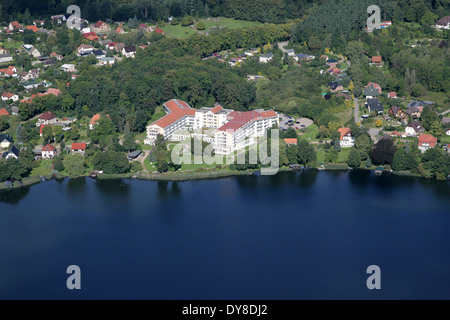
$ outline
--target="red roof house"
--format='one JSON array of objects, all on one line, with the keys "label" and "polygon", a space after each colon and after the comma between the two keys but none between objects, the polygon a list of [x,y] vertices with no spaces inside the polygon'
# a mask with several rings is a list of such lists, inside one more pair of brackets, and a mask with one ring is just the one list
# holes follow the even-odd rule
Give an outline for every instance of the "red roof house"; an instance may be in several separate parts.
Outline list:
[{"label": "red roof house", "polygon": [[86,143],[72,143],[72,148],[71,146],[72,152],[77,153],[85,152],[86,148]]},{"label": "red roof house", "polygon": [[0,109],[0,116],[6,115],[9,116],[10,115],[8,111],[4,108]]},{"label": "red roof house", "polygon": [[421,152],[425,152],[427,150],[436,146],[437,144],[437,138],[429,134],[420,134],[419,139],[418,147]]},{"label": "red roof house", "polygon": [[56,115],[53,114],[49,111],[48,111],[44,113],[39,117],[39,120],[48,121],[53,119],[56,118]]}]

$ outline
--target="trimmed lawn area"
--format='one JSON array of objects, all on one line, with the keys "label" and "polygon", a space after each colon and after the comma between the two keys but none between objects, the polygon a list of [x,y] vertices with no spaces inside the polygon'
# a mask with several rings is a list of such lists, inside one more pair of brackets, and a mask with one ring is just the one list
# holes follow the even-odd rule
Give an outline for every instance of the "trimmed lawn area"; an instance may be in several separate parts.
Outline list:
[{"label": "trimmed lawn area", "polygon": [[[217,17],[218,18],[202,19],[198,20],[201,21],[205,24],[206,28],[205,30],[196,30],[188,26],[184,27],[180,24],[176,25],[167,24],[162,28],[167,35],[171,37],[186,38],[191,35],[196,34],[200,31],[204,33],[213,30],[212,27],[226,27],[231,29],[235,29],[253,26],[258,26],[263,24],[259,22],[246,21],[242,20],[236,20],[231,18]],[[196,26],[198,22],[194,22],[194,26]]]},{"label": "trimmed lawn area", "polygon": [[450,136],[442,135],[444,136],[441,136],[439,140],[440,140],[440,143],[445,144],[450,144]]},{"label": "trimmed lawn area", "polygon": [[41,160],[39,167],[33,169],[30,175],[31,176],[44,176],[50,174],[52,170],[52,159],[45,159]]},{"label": "trimmed lawn area", "polygon": [[317,139],[318,127],[315,123],[307,128],[303,129],[300,130],[301,133],[303,133],[300,137],[300,139],[304,139],[308,141],[317,141],[320,139]]},{"label": "trimmed lawn area", "polygon": [[345,63],[342,63],[338,64],[337,68],[341,70],[346,70],[348,67],[349,66]]},{"label": "trimmed lawn area", "polygon": [[10,41],[3,41],[1,45],[3,48],[8,50],[15,49],[20,49],[23,42],[17,41],[18,40],[14,40]]},{"label": "trimmed lawn area", "polygon": [[150,124],[156,121],[167,114],[166,113],[164,110],[163,106],[158,106],[155,110],[150,119],[148,123],[149,124]]},{"label": "trimmed lawn area", "polygon": [[[329,109],[331,113],[337,117],[342,124],[344,124],[351,120],[353,116],[353,109],[352,107],[348,107],[345,105],[339,105],[339,106],[332,108]],[[353,101],[352,104],[353,106]]]}]

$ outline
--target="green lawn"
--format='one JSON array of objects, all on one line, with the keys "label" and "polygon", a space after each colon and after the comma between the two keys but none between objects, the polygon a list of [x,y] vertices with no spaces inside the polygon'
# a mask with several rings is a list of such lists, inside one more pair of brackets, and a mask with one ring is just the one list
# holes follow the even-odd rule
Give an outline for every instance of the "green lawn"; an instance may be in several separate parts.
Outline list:
[{"label": "green lawn", "polygon": [[450,136],[448,136],[444,135],[440,137],[440,143],[445,144],[450,144]]},{"label": "green lawn", "polygon": [[[217,17],[219,18],[201,19],[201,21],[205,24],[206,28],[205,30],[201,30],[203,32],[208,32],[212,30],[211,28],[216,26],[218,27],[223,26],[231,29],[235,29],[253,26],[262,25],[261,23],[241,20],[237,20],[230,18]],[[196,30],[190,27],[184,27],[179,24],[175,25],[166,24],[162,29],[164,30],[169,37],[186,38],[191,35],[198,33],[200,30]],[[213,21],[217,19],[220,21]],[[197,22],[193,25],[196,26]]]},{"label": "green lawn", "polygon": [[[351,151],[351,148],[342,148],[340,152],[338,154],[338,158],[336,161],[336,163],[347,163],[348,157]],[[325,155],[326,153],[324,149],[319,149],[317,152],[317,159],[318,163],[323,162],[325,162]]]},{"label": "green lawn", "polygon": [[20,49],[23,42],[17,41],[18,40],[13,40],[11,41],[3,41],[1,44],[1,46],[5,49],[9,50],[14,49]]},{"label": "green lawn", "polygon": [[150,119],[148,123],[149,124],[150,124],[156,121],[162,117],[166,115],[166,112],[165,112],[163,107],[162,106],[158,106],[155,110]]},{"label": "green lawn", "polygon": [[348,107],[344,104],[329,109],[329,111],[339,119],[341,124],[344,124],[351,120],[353,115],[353,108],[349,107]]},{"label": "green lawn", "polygon": [[50,174],[52,170],[52,160],[50,159],[44,159],[46,160],[41,160],[39,167],[33,169],[30,175],[31,176],[44,176]]},{"label": "green lawn", "polygon": [[337,68],[341,70],[346,70],[348,67],[349,66],[345,63],[342,63],[338,64]]},{"label": "green lawn", "polygon": [[302,139],[304,139],[308,141],[316,141],[320,140],[316,138],[318,133],[318,127],[316,124],[312,124],[310,127],[303,129],[300,130],[301,133],[304,133],[299,137]]}]

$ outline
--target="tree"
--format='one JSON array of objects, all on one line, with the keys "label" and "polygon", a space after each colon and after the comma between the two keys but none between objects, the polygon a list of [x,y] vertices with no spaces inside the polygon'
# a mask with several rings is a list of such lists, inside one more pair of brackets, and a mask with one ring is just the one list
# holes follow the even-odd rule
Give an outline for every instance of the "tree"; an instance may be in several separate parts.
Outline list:
[{"label": "tree", "polygon": [[310,165],[315,164],[313,163],[317,161],[317,155],[316,151],[312,145],[305,140],[301,139],[301,141],[299,138],[298,147],[298,163],[304,165]]},{"label": "tree", "polygon": [[367,133],[363,133],[358,136],[355,140],[355,146],[358,151],[359,151],[361,159],[364,160],[368,158],[371,150],[372,148],[372,141],[370,135]]},{"label": "tree", "polygon": [[421,117],[420,119],[422,124],[427,131],[430,131],[432,126],[435,121],[440,121],[440,120],[436,112],[433,107],[429,106],[425,106],[421,115]]},{"label": "tree", "polygon": [[188,26],[193,24],[194,22],[194,20],[192,16],[186,16],[182,18],[181,23],[182,26]]},{"label": "tree", "polygon": [[5,131],[8,129],[9,129],[9,121],[8,117],[10,117],[7,115],[4,115],[0,116],[0,132]]},{"label": "tree", "polygon": [[53,169],[59,172],[61,172],[65,170],[65,168],[63,162],[63,158],[62,156],[58,156],[53,159]]},{"label": "tree", "polygon": [[356,168],[360,167],[361,163],[361,158],[360,153],[356,148],[352,148],[349,155],[347,163],[350,167],[355,168]]},{"label": "tree", "polygon": [[366,161],[366,168],[368,168],[372,167],[372,162],[369,156]]},{"label": "tree", "polygon": [[54,138],[53,133],[53,128],[51,125],[47,125],[43,128],[42,133],[42,137],[44,141],[45,144],[47,144],[53,141]]},{"label": "tree", "polygon": [[122,152],[113,151],[109,151],[103,152],[99,151],[94,155],[92,159],[92,163],[96,170],[102,170],[108,174],[119,174],[126,173],[130,171],[131,165],[128,160],[126,153]]},{"label": "tree", "polygon": [[383,120],[381,119],[377,119],[376,121],[376,125],[377,127],[381,127],[383,123]]},{"label": "tree", "polygon": [[320,40],[317,36],[314,35],[310,37],[308,42],[308,46],[311,51],[316,51],[321,49],[322,44]]},{"label": "tree", "polygon": [[77,125],[73,125],[75,126],[72,126],[72,128],[70,132],[70,139],[74,141],[76,141],[81,138],[80,137],[79,130]]},{"label": "tree", "polygon": [[131,132],[128,127],[126,127],[124,135],[123,144],[123,146],[128,152],[133,151],[137,149],[137,146],[134,135]]},{"label": "tree", "polygon": [[442,126],[442,122],[438,120],[437,120],[433,122],[430,129],[430,133],[434,136],[437,137],[441,136],[443,131]]},{"label": "tree", "polygon": [[167,172],[169,168],[169,159],[167,150],[166,150],[161,149],[156,152],[156,167],[159,173]]},{"label": "tree", "polygon": [[402,147],[395,153],[392,163],[392,168],[397,171],[402,171],[406,169],[405,160],[405,153]]},{"label": "tree", "polygon": [[286,155],[289,162],[289,164],[298,164],[298,147],[295,145],[287,145],[286,148]]},{"label": "tree", "polygon": [[388,136],[385,136],[379,140],[377,144],[375,144],[372,150],[371,155],[372,162],[378,165],[389,164],[391,164],[393,160],[394,156],[396,152],[396,148],[394,145],[392,138]]},{"label": "tree", "polygon": [[90,133],[90,136],[93,142],[99,142],[102,138],[106,138],[115,134],[116,130],[116,129],[112,121],[109,117],[102,117],[98,120],[98,124],[95,127]]},{"label": "tree", "polygon": [[67,171],[70,177],[73,178],[79,177],[85,174],[85,170],[84,159],[83,155],[79,154],[74,154],[76,155],[67,155],[63,162],[63,164]]},{"label": "tree", "polygon": [[206,28],[205,24],[201,21],[199,22],[198,22],[197,26],[197,30],[205,30]]}]

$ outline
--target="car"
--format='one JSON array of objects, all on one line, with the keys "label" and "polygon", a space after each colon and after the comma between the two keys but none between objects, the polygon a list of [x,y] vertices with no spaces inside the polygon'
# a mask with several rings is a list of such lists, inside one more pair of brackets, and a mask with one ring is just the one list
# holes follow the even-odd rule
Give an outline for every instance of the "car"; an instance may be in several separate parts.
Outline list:
[{"label": "car", "polygon": [[306,125],[301,125],[302,128],[306,127],[304,126]]},{"label": "car", "polygon": [[295,122],[292,120],[287,121],[290,123],[291,123]]},{"label": "car", "polygon": [[300,121],[297,121],[294,123],[299,124],[300,124]]}]

